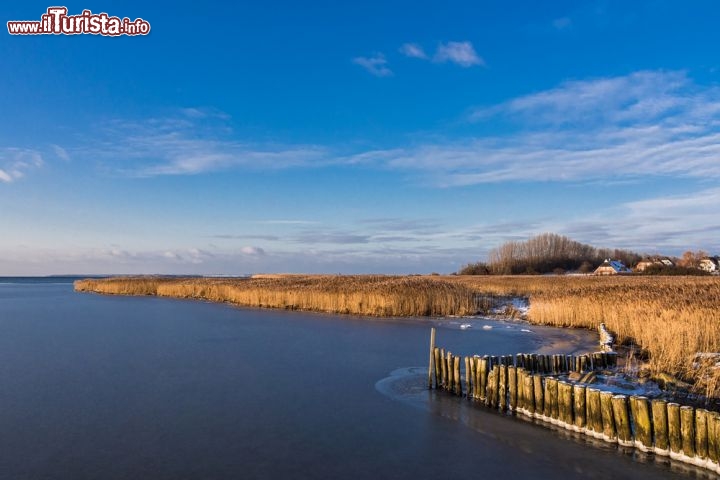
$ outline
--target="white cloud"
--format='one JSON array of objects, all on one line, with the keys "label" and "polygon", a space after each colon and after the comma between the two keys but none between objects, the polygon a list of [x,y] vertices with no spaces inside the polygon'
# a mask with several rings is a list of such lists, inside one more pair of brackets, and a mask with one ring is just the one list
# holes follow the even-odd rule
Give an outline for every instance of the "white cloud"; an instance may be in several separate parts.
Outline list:
[{"label": "white cloud", "polygon": [[399,52],[408,57],[413,58],[426,59],[429,58],[421,46],[415,43],[405,43],[400,47]]},{"label": "white cloud", "polygon": [[267,253],[262,248],[254,246],[246,246],[241,248],[241,253],[245,255],[256,256],[263,256]]},{"label": "white cloud", "polygon": [[58,145],[52,144],[50,146],[54,153],[57,157],[64,161],[70,161],[70,157],[67,151],[63,148]]},{"label": "white cloud", "polygon": [[28,171],[42,167],[44,163],[41,153],[38,150],[8,147],[9,148],[0,148],[0,182],[5,183],[11,183],[24,177]]},{"label": "white cloud", "polygon": [[388,63],[383,53],[378,53],[371,57],[357,57],[353,59],[353,63],[361,66],[370,73],[375,76],[382,77],[392,76],[393,74],[392,70],[388,67]]},{"label": "white cloud", "polygon": [[480,66],[484,66],[485,62],[476,52],[471,42],[465,41],[463,42],[449,42],[439,45],[434,56],[433,60],[440,63],[451,62],[463,67]]}]

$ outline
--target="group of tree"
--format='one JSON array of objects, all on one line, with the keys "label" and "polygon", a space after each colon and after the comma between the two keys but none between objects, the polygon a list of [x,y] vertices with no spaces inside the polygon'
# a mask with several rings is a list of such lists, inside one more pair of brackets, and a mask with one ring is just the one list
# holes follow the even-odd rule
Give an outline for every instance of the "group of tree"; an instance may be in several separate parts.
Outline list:
[{"label": "group of tree", "polygon": [[632,251],[617,249],[598,248],[575,241],[567,237],[551,233],[544,233],[523,241],[509,241],[492,250],[489,254],[489,259],[488,263],[479,262],[468,264],[457,273],[474,275],[491,274],[529,274],[562,273],[568,271],[577,271],[581,273],[590,273],[606,259],[610,258],[621,261],[626,265],[633,265],[640,261],[642,256]]}]

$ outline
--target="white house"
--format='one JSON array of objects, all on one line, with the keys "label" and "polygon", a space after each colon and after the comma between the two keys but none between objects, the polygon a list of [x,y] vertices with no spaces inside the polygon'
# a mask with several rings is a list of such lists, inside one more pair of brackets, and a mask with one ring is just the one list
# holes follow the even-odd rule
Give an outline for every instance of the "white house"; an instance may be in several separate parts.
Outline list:
[{"label": "white house", "polygon": [[706,257],[701,259],[699,263],[699,268],[710,273],[716,273],[720,271],[720,263],[718,257]]},{"label": "white house", "polygon": [[606,259],[594,272],[594,275],[612,275],[632,273],[632,270],[625,266],[621,261],[617,260]]}]

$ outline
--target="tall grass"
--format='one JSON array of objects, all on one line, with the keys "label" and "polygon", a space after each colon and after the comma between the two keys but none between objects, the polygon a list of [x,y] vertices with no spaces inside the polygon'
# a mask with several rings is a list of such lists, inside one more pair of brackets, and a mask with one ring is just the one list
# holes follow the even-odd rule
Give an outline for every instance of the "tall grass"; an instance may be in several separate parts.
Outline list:
[{"label": "tall grass", "polygon": [[475,294],[471,288],[456,282],[438,281],[423,277],[387,276],[337,276],[269,275],[242,279],[135,277],[120,277],[96,280],[82,280],[75,283],[75,290],[111,294],[138,295],[154,295],[181,298],[196,298],[247,306],[302,310],[375,316],[430,316],[467,315],[477,312]]},{"label": "tall grass", "polygon": [[515,276],[511,277],[456,277],[455,281],[471,287],[475,291],[500,295],[524,295],[530,298],[529,320],[534,323],[558,326],[597,328],[601,322],[617,335],[618,341],[639,344],[648,354],[647,366],[653,374],[666,373],[683,377],[693,382],[708,395],[717,397],[720,393],[717,389],[720,372],[710,364],[698,364],[696,357],[697,352],[720,352],[720,277],[618,277],[568,276],[562,277]]}]

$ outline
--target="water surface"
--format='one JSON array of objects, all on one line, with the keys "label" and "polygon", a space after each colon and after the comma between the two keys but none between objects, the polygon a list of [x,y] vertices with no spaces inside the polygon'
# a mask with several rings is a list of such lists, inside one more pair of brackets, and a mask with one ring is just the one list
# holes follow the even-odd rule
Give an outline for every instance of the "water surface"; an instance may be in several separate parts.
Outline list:
[{"label": "water surface", "polygon": [[[703,476],[696,470],[655,464],[645,465],[611,447],[593,448],[580,441],[518,419],[503,418],[464,401],[423,389],[430,321],[422,319],[380,319],[236,308],[226,305],[148,297],[117,297],[75,293],[69,280],[36,282],[0,280],[0,479],[179,479],[330,478],[355,479],[388,478],[668,478]],[[454,320],[438,330],[438,342],[458,353],[507,354],[537,349],[542,328],[476,319],[470,329],[460,330]],[[559,341],[569,332],[549,329]],[[592,333],[574,333],[591,342]]]}]

